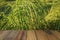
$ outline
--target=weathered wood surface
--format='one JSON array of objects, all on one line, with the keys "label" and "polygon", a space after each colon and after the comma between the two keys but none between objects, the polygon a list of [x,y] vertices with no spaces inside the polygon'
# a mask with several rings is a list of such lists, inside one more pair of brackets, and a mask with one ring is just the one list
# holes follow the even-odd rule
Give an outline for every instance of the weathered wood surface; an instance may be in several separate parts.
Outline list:
[{"label": "weathered wood surface", "polygon": [[39,30],[23,30],[19,31],[15,30],[7,30],[3,31],[0,31],[0,40],[60,40],[60,31],[56,31],[50,30],[51,31],[47,30],[49,31]]}]

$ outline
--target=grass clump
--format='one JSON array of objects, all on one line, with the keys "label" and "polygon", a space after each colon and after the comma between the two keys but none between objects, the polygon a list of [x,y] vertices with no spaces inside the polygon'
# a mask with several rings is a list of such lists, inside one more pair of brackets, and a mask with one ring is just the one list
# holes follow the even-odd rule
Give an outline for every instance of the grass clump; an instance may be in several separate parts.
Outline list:
[{"label": "grass clump", "polygon": [[[59,27],[60,25],[59,25],[60,23],[59,22],[60,21],[60,15],[59,14],[60,12],[59,11],[60,10],[59,7],[60,7],[59,2],[58,1],[55,2],[55,1],[51,1],[50,2],[47,0],[47,1],[45,1],[44,0],[42,1],[42,0],[6,0],[6,1],[4,1],[2,0],[2,2],[0,3],[1,5],[0,5],[0,8],[1,10],[0,10],[0,28],[1,30],[12,30],[13,29],[13,30],[29,30],[30,29],[31,30],[31,29],[34,29],[34,30],[37,29],[38,30],[38,29],[43,29],[44,30],[44,29],[49,29],[50,30],[50,29],[54,29],[54,30],[60,30],[60,27]],[[3,14],[2,16],[1,14]],[[9,1],[9,2],[8,2]],[[57,6],[58,6],[58,7]],[[58,10],[58,11],[57,11]],[[59,21],[58,20],[59,20]],[[58,23],[59,23],[59,24]],[[57,24],[58,24],[58,25]],[[58,27],[57,27],[58,26]]]}]

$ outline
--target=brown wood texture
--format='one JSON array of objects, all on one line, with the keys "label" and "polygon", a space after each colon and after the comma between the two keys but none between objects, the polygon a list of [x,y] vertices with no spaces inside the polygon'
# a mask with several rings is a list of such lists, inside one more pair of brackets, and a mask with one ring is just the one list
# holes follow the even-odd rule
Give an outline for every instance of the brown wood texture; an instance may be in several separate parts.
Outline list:
[{"label": "brown wood texture", "polygon": [[48,30],[24,30],[18,31],[20,30],[16,31],[18,30],[6,30],[4,31],[0,31],[0,40],[60,40],[60,31]]}]

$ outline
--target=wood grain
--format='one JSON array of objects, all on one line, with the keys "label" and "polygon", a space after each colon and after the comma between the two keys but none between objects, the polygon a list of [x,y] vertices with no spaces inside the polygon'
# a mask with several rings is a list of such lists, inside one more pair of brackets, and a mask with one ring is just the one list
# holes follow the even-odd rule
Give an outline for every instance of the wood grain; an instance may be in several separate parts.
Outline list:
[{"label": "wood grain", "polygon": [[59,31],[49,30],[6,30],[4,31],[0,31],[0,40],[60,40],[60,32]]}]

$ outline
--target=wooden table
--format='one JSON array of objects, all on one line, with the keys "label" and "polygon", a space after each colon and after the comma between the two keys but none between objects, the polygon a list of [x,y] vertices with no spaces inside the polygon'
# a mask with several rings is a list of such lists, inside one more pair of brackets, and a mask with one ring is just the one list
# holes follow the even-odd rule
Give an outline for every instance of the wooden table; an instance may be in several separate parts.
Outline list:
[{"label": "wooden table", "polygon": [[0,33],[0,40],[60,40],[60,31],[48,30],[47,31],[41,30],[20,30],[22,31],[18,30],[19,31],[15,30],[4,30],[6,31],[1,30]]}]

